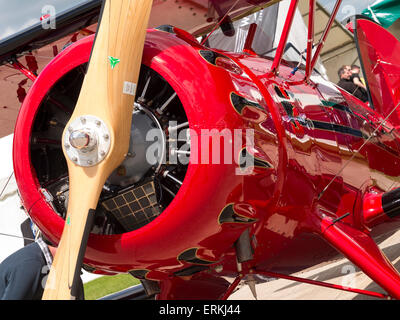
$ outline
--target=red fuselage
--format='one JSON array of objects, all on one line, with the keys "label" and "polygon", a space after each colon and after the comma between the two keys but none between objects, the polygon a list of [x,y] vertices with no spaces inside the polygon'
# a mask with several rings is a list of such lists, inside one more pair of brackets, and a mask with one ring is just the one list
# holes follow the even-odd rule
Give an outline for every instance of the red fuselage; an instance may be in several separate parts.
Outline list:
[{"label": "red fuselage", "polygon": [[[366,218],[363,206],[364,196],[374,190],[378,194],[389,191],[400,174],[400,141],[388,122],[383,128],[378,128],[383,118],[360,101],[318,76],[312,76],[308,82],[303,81],[304,73],[300,70],[292,77],[293,68],[285,64],[281,66],[279,75],[270,74],[271,60],[253,55],[218,52],[201,46],[183,33],[170,33],[153,29],[148,31],[144,54],[143,63],[164,77],[176,92],[185,110],[192,131],[234,129],[254,130],[254,145],[249,151],[255,160],[251,173],[241,170],[236,163],[207,164],[193,158],[210,152],[213,136],[208,137],[209,143],[199,145],[197,154],[193,153],[183,184],[175,198],[162,214],[149,224],[137,230],[115,235],[90,234],[84,263],[98,273],[110,274],[138,270],[145,272],[145,279],[167,281],[172,274],[196,266],[206,266],[209,273],[215,277],[238,274],[234,242],[248,229],[253,252],[253,259],[245,263],[242,268],[284,272],[298,271],[334,257],[339,253],[329,244],[330,240],[324,235],[335,219],[341,218],[339,223],[368,235],[374,226],[388,220],[383,214]],[[92,35],[65,49],[44,69],[33,85],[25,100],[17,121],[14,142],[14,168],[23,203],[34,221],[49,239],[58,244],[65,221],[56,214],[43,195],[30,159],[30,140],[34,119],[46,94],[57,81],[71,70],[88,61],[93,41]],[[396,227],[391,221],[378,231],[384,233]],[[241,154],[232,154],[235,160]]]}]

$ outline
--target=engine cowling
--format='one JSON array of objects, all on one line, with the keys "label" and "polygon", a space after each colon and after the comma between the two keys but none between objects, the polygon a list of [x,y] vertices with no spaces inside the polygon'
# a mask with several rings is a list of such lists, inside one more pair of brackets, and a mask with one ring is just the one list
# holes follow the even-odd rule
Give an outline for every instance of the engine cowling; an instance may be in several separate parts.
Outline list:
[{"label": "engine cowling", "polygon": [[[279,165],[279,153],[274,122],[267,110],[265,99],[256,86],[236,62],[228,56],[201,46],[187,32],[171,27],[149,30],[147,35],[133,118],[130,150],[125,160],[110,177],[105,185],[98,205],[95,224],[89,239],[84,261],[85,268],[93,272],[107,274],[129,272],[139,277],[156,280],[164,279],[170,274],[187,274],[184,270],[208,268],[225,262],[227,273],[236,268],[235,242],[247,230],[253,233],[277,191],[277,169]],[[14,139],[14,169],[23,204],[32,219],[51,242],[57,244],[61,237],[68,198],[68,174],[61,148],[61,135],[77,100],[94,39],[92,35],[66,48],[44,69],[33,85],[22,106],[16,125]],[[145,161],[149,149],[155,160],[151,165]],[[215,153],[220,157],[219,161],[212,158]]]}]

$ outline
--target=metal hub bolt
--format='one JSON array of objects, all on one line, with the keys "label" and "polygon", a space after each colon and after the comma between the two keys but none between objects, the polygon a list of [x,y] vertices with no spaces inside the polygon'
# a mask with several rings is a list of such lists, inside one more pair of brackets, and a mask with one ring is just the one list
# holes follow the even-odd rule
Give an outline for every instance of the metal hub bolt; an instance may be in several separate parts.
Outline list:
[{"label": "metal hub bolt", "polygon": [[87,115],[79,118],[72,122],[68,128],[64,133],[64,149],[69,158],[78,165],[86,167],[95,165],[102,161],[107,155],[109,151],[111,142],[110,139],[110,133],[104,122],[103,122],[95,116]]},{"label": "metal hub bolt", "polygon": [[69,138],[69,141],[72,147],[76,148],[81,150],[89,147],[89,144],[91,144],[91,140],[93,141],[95,138],[91,132],[84,130],[76,130],[71,133],[71,134]]}]

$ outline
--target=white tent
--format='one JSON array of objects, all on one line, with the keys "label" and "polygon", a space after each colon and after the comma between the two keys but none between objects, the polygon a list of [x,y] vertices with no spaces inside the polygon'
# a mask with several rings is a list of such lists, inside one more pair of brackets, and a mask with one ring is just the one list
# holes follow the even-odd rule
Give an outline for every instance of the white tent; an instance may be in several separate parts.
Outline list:
[{"label": "white tent", "polygon": [[[284,0],[238,21],[234,22],[235,31],[235,35],[231,37],[225,36],[221,30],[216,30],[209,39],[209,45],[212,47],[233,52],[242,52],[251,23],[257,23],[257,31],[254,38],[252,47],[257,54],[269,56],[273,57],[280,39],[291,0]],[[300,54],[305,51],[307,43],[307,26],[304,21],[300,8],[296,12],[291,31],[289,36],[285,53],[283,58],[289,61],[301,62]],[[327,78],[326,70],[319,60],[316,66],[316,68],[323,77]]]},{"label": "white tent", "polygon": [[13,134],[0,139],[0,154],[2,155],[0,158],[0,221],[0,240],[2,244],[0,247],[0,261],[4,260],[9,255],[23,246],[24,242],[21,231],[20,226],[23,221],[27,219],[27,216],[21,206],[17,191],[17,187],[13,173],[12,156],[12,146]]}]

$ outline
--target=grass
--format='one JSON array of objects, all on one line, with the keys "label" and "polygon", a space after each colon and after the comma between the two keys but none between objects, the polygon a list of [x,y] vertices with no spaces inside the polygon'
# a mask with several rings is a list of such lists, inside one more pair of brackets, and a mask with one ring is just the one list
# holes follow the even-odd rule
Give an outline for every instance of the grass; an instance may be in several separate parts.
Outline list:
[{"label": "grass", "polygon": [[120,275],[109,276],[105,276],[95,279],[84,284],[85,300],[95,300],[102,297],[112,293],[117,292],[140,283],[141,282],[129,274],[118,274]]}]

